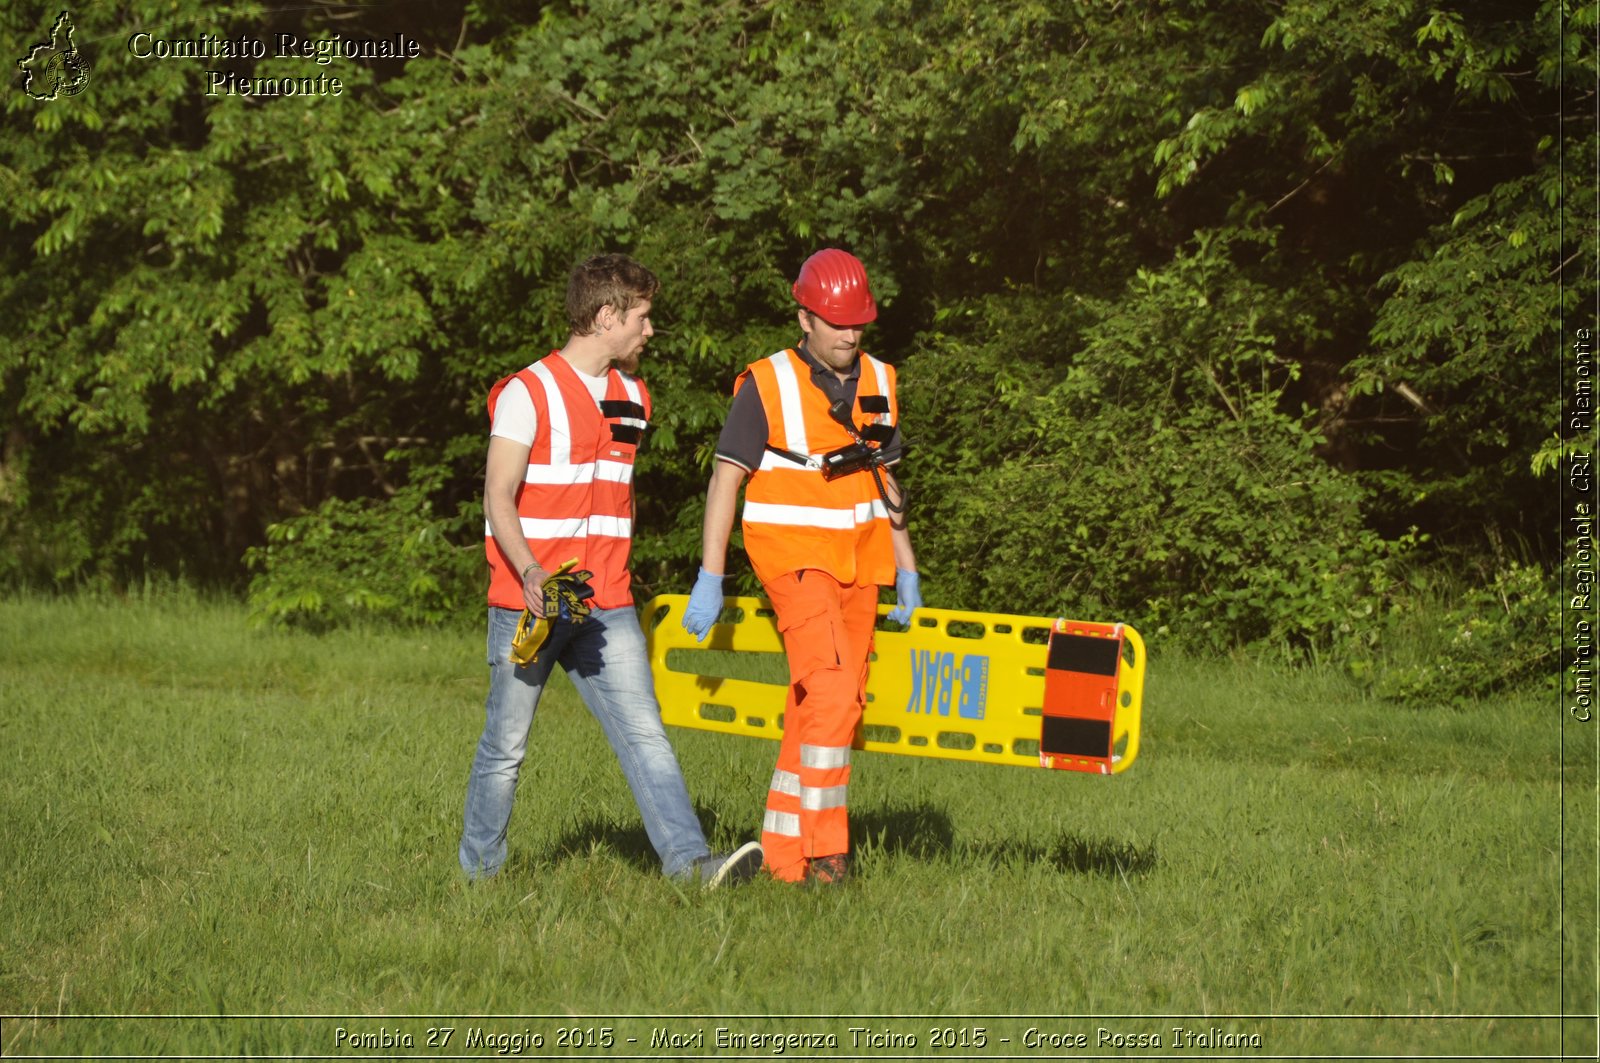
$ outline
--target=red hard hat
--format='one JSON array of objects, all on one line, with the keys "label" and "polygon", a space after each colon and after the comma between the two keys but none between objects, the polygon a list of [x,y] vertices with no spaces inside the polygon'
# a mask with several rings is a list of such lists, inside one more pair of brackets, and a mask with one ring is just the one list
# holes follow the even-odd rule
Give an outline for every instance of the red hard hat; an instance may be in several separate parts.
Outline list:
[{"label": "red hard hat", "polygon": [[864,266],[854,255],[836,248],[828,248],[817,252],[805,261],[792,288],[793,297],[804,307],[832,324],[842,326],[864,325],[875,320],[877,313]]}]

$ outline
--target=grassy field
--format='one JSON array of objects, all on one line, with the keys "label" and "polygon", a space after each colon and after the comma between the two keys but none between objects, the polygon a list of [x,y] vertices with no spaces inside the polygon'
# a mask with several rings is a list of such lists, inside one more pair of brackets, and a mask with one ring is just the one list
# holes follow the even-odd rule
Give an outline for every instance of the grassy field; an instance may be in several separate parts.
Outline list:
[{"label": "grassy field", "polygon": [[[886,1057],[1553,1055],[1593,1051],[1595,1008],[1595,738],[1547,694],[1510,696],[1468,708],[1400,708],[1370,699],[1337,671],[1170,658],[1153,645],[1139,764],[1114,779],[871,754],[857,756],[851,805],[859,878],[838,891],[797,890],[766,881],[710,895],[662,879],[612,755],[572,689],[561,682],[540,710],[512,829],[512,862],[496,881],[469,888],[454,861],[465,777],[481,721],[485,677],[480,632],[304,635],[249,629],[241,607],[176,598],[127,602],[16,600],[0,603],[0,813],[0,1054],[155,1055],[818,1055]],[[713,845],[753,838],[776,745],[691,731],[672,734]]]}]

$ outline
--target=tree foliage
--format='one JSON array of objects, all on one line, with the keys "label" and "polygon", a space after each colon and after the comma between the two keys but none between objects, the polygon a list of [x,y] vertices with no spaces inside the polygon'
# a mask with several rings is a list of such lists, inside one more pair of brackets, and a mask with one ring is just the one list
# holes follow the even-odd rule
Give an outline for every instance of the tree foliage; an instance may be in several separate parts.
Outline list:
[{"label": "tree foliage", "polygon": [[[94,78],[85,93],[49,102],[8,94],[0,150],[0,303],[13,326],[0,336],[0,581],[67,584],[169,571],[239,585],[252,549],[256,602],[271,613],[325,612],[334,599],[397,615],[434,616],[444,576],[410,594],[378,570],[455,565],[402,531],[411,526],[469,559],[476,551],[487,385],[563,341],[561,293],[571,263],[598,250],[627,249],[664,275],[646,368],[658,421],[641,465],[638,570],[645,590],[682,590],[692,572],[709,452],[738,368],[794,339],[787,284],[806,253],[834,243],[866,260],[884,312],[868,346],[903,367],[918,543],[934,604],[1108,612],[1211,642],[1327,639],[1384,594],[1394,552],[1421,542],[1476,551],[1498,535],[1551,564],[1551,503],[1531,464],[1557,418],[1551,379],[1562,313],[1594,285],[1593,228],[1569,160],[1593,156],[1594,3],[1429,5],[1415,0],[1165,0],[1153,4],[646,0],[381,8],[134,0],[80,16]],[[138,59],[125,45],[133,32],[188,37],[409,34],[423,53],[406,61]],[[206,96],[205,70],[219,66],[265,77],[337,73],[341,97]],[[0,42],[20,56],[55,12],[27,3],[0,13]]]},{"label": "tree foliage", "polygon": [[[916,455],[918,508],[941,533],[934,563],[935,583],[994,610],[1077,615],[1137,614],[1152,630],[1183,629],[1188,641],[1216,645],[1263,639],[1301,643],[1320,641],[1357,618],[1385,588],[1392,546],[1362,524],[1362,490],[1313,452],[1318,440],[1302,417],[1283,411],[1283,392],[1296,373],[1276,356],[1280,337],[1307,328],[1307,321],[1233,276],[1239,234],[1204,233],[1161,270],[1140,270],[1118,297],[1068,308],[1037,298],[1026,311],[1017,298],[990,299],[953,320],[950,337],[907,363],[906,415],[924,422],[986,424],[989,431]],[[1020,332],[1060,337],[1066,350],[1080,352],[1063,374],[1044,367],[1023,378],[1008,369],[1010,337]],[[975,388],[965,374],[974,366],[993,373],[994,389]]]}]

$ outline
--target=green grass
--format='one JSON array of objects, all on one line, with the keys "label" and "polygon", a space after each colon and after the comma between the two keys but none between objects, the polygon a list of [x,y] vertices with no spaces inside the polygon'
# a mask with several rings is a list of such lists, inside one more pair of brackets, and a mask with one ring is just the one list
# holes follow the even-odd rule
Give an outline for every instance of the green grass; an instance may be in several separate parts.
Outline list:
[{"label": "green grass", "polygon": [[[710,895],[662,879],[612,755],[571,688],[560,682],[541,708],[512,827],[512,859],[499,879],[471,888],[461,881],[454,857],[465,778],[481,719],[485,672],[479,632],[301,634],[249,629],[242,607],[175,598],[114,603],[25,599],[0,602],[0,814],[0,1050],[7,1054],[353,1054],[335,1031],[405,1031],[421,1046],[432,1016],[454,1017],[453,1053],[468,1027],[541,1034],[555,1053],[557,1027],[607,1027],[648,1038],[652,1015],[952,1016],[935,1019],[674,1020],[678,1033],[717,1027],[836,1034],[849,1056],[849,1025],[915,1035],[927,1055],[933,1027],[985,1028],[986,1052],[1041,1055],[1020,1046],[1027,1028],[1086,1038],[1155,1031],[1172,1053],[1171,1026],[1260,1033],[1265,1047],[1242,1054],[1552,1053],[1593,1039],[1593,1025],[1558,1018],[1595,1011],[1595,731],[1571,724],[1562,761],[1562,707],[1540,692],[1460,708],[1398,707],[1370,699],[1336,670],[1169,658],[1151,646],[1142,756],[1113,779],[875,754],[857,755],[850,803],[859,878],[839,891],[802,891],[765,881]],[[776,745],[692,731],[672,732],[693,797],[715,847],[755,836]]]}]

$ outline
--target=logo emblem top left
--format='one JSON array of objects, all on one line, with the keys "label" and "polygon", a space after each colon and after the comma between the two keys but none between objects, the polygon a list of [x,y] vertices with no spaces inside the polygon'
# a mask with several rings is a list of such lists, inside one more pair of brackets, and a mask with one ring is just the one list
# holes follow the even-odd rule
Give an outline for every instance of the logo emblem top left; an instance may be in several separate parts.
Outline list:
[{"label": "logo emblem top left", "polygon": [[31,98],[46,101],[79,94],[89,81],[90,66],[73,41],[75,29],[69,12],[63,11],[52,26],[50,40],[35,46],[26,58],[17,61],[25,76],[23,89]]}]

